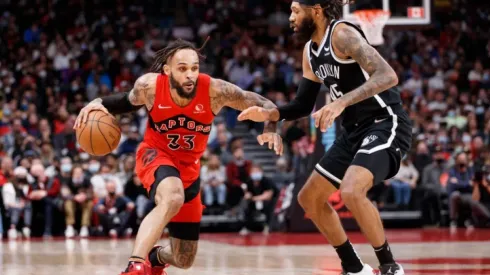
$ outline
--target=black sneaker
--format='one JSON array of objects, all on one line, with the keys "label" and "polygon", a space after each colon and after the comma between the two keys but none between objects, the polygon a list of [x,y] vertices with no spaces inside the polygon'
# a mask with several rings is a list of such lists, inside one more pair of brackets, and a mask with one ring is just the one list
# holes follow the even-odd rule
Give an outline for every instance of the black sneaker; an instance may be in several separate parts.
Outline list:
[{"label": "black sneaker", "polygon": [[393,263],[395,264],[387,264],[379,266],[379,275],[405,275],[404,271],[401,265],[397,263]]}]

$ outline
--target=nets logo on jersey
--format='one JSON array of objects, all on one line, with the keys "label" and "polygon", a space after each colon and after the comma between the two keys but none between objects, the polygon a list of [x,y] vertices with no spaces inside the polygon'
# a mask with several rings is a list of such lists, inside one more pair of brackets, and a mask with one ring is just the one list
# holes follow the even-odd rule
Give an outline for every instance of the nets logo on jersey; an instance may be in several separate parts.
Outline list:
[{"label": "nets logo on jersey", "polygon": [[370,135],[370,136],[365,137],[362,143],[361,147],[363,147],[373,142],[378,139],[378,136],[374,135]]},{"label": "nets logo on jersey", "polygon": [[[158,122],[154,122],[150,115],[149,119],[149,123],[152,129],[160,133],[166,133],[169,131],[178,129],[183,128],[188,130],[193,131],[207,135],[209,135],[211,128],[211,124],[207,124],[201,123],[190,118],[184,115],[180,115]],[[197,105],[196,108],[197,110]]]}]

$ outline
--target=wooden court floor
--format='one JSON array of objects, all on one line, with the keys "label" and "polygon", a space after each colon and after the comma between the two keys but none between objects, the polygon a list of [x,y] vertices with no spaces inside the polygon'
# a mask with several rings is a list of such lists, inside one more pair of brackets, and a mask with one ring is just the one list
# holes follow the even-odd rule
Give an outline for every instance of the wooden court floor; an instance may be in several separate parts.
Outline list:
[{"label": "wooden court floor", "polygon": [[[236,234],[203,234],[194,267],[188,270],[168,269],[169,275],[298,275],[307,275],[339,274],[339,262],[334,251],[319,234],[271,234],[267,236],[260,234],[253,234],[243,237]],[[0,275],[59,275],[63,274],[84,275],[117,275],[125,266],[133,244],[133,240],[117,240],[97,239],[81,240],[77,239],[69,240],[59,239],[47,241],[33,239],[29,241],[0,241]],[[391,241],[391,246],[399,262],[403,264],[407,274],[490,274],[490,230],[459,231],[451,233],[446,229],[436,229],[432,230],[414,230],[388,231],[387,236]],[[362,259],[374,267],[377,263],[373,250],[359,233],[348,233]],[[168,241],[163,239],[160,243],[164,244]]]}]

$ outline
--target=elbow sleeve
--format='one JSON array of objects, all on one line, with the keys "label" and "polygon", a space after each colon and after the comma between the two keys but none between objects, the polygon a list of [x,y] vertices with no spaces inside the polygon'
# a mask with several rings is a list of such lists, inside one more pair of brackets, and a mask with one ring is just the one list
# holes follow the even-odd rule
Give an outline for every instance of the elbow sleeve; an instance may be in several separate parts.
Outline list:
[{"label": "elbow sleeve", "polygon": [[319,91],[320,91],[321,83],[315,82],[303,77],[300,82],[297,92],[296,97],[289,103],[285,105],[277,108],[280,115],[278,120],[295,120],[306,116],[310,114],[314,107]]},{"label": "elbow sleeve", "polygon": [[115,93],[112,95],[107,96],[102,98],[102,105],[112,114],[116,114],[114,115],[132,112],[137,110],[143,106],[136,106],[132,105],[128,98],[129,94],[129,93],[125,92],[123,93]]}]

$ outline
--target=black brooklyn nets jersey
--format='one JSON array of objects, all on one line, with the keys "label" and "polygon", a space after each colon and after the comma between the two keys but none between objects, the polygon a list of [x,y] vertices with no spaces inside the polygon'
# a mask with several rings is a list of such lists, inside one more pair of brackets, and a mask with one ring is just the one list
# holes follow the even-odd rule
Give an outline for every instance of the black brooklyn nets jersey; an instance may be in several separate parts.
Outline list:
[{"label": "black brooklyn nets jersey", "polygon": [[[355,28],[366,38],[363,32],[356,26],[351,23],[344,21],[333,20],[328,28],[324,37],[320,45],[318,46],[310,40],[306,45],[308,56],[313,73],[320,79],[321,79],[330,91],[330,96],[333,101],[359,87],[369,79],[368,73],[361,68],[354,59],[342,60],[335,56],[331,41],[332,34],[335,27],[340,23],[345,23]],[[401,105],[401,99],[397,88],[391,88],[372,97],[346,108],[343,114],[343,121],[342,125],[348,130],[355,126],[361,125],[368,120],[372,120],[379,116],[393,115],[393,110],[390,106]]]}]

